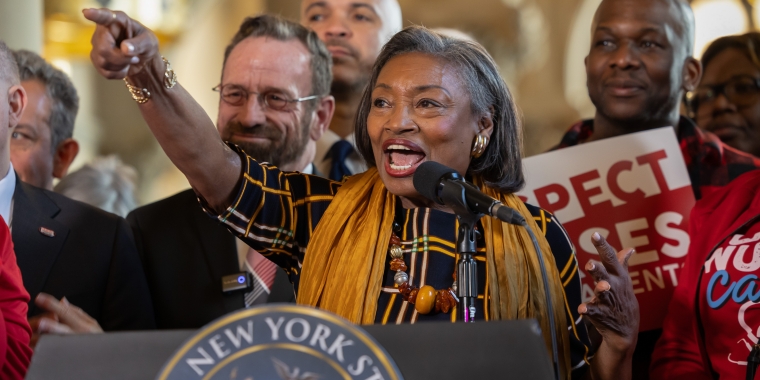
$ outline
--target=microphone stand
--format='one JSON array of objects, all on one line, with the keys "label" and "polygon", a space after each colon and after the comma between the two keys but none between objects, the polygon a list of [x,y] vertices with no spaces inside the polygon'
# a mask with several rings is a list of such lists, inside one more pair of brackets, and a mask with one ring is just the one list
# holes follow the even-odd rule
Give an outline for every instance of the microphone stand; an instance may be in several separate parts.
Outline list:
[{"label": "microphone stand", "polygon": [[[469,186],[459,173],[436,163],[431,162],[421,164],[420,169],[427,163],[432,172],[445,172],[434,174],[437,179],[437,187],[431,195],[424,195],[440,204],[449,206],[455,213],[459,224],[458,231],[457,252],[459,256],[457,263],[456,279],[455,283],[458,300],[458,312],[461,320],[467,323],[473,322],[475,317],[475,301],[478,295],[477,288],[477,265],[473,256],[476,252],[475,226],[479,219],[485,215],[478,210],[487,210],[489,215],[505,223],[522,226],[528,233],[535,249],[540,268],[545,295],[551,340],[552,361],[555,379],[560,379],[558,347],[552,300],[547,273],[541,250],[536,237],[523,216],[518,212],[483,194],[478,195],[479,191],[471,195],[472,208],[467,201],[467,192],[465,186]],[[419,182],[415,173],[415,187],[423,195],[428,193],[418,189],[425,188],[425,184]],[[758,354],[758,363],[760,363],[760,354]]]},{"label": "microphone stand", "polygon": [[475,225],[482,215],[478,215],[474,216],[470,215],[465,216],[457,214],[457,219],[459,223],[457,247],[457,252],[459,255],[459,259],[457,263],[457,294],[459,298],[459,315],[462,321],[469,323],[474,321],[476,309],[475,304],[478,294],[477,269],[477,264],[473,256],[476,252]]},{"label": "microphone stand", "polygon": [[[467,205],[464,185],[458,186],[444,186],[441,192],[441,197],[450,201],[446,204],[455,212],[459,226],[457,242],[457,252],[459,256],[456,274],[456,292],[459,299],[458,312],[460,320],[469,323],[474,321],[476,312],[475,303],[478,296],[477,264],[473,256],[476,252],[476,247],[475,225],[484,214],[480,213],[473,213]],[[449,176],[461,179],[457,173],[453,173]]]},{"label": "microphone stand", "polygon": [[[476,252],[475,224],[486,214],[473,212],[468,205],[465,190],[465,182],[459,174],[455,172],[446,175],[443,179],[451,179],[460,181],[449,181],[449,185],[442,186],[439,197],[446,200],[445,204],[452,208],[456,215],[459,225],[458,233],[457,252],[459,256],[456,275],[457,295],[459,299],[458,312],[461,320],[468,323],[474,321],[475,315],[475,301],[478,295],[477,286],[477,264],[473,257]],[[558,348],[552,300],[548,283],[547,271],[544,264],[543,255],[533,232],[528,226],[524,218],[518,214],[516,216],[511,213],[497,213],[496,217],[506,223],[517,224],[525,228],[530,237],[538,257],[547,306],[547,310],[551,339],[552,359],[555,378],[559,378]],[[504,211],[510,210],[506,207]]]}]

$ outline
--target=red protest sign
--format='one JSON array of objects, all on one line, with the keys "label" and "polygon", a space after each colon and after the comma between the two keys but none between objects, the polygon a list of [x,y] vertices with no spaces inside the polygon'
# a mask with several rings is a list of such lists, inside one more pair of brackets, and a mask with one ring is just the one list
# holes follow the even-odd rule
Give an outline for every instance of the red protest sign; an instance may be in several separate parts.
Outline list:
[{"label": "red protest sign", "polygon": [[[642,311],[640,329],[644,331],[660,327],[689,246],[688,218],[695,201],[686,167],[673,129],[668,127],[585,144],[524,159],[527,185],[519,194],[524,200],[548,210],[563,224],[576,250],[577,259],[582,269],[589,260],[599,260],[590,236],[595,232],[602,234],[616,249],[635,248],[637,253],[629,260],[629,273]],[[583,301],[593,298],[593,279],[581,269]]]}]

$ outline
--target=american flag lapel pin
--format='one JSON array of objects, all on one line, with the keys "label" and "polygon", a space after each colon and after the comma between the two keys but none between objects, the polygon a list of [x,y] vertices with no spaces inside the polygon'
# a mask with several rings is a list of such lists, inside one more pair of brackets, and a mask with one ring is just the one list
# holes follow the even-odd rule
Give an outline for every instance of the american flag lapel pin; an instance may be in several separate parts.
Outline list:
[{"label": "american flag lapel pin", "polygon": [[55,232],[52,230],[44,227],[40,227],[39,232],[44,235],[48,237],[53,237],[55,236]]}]

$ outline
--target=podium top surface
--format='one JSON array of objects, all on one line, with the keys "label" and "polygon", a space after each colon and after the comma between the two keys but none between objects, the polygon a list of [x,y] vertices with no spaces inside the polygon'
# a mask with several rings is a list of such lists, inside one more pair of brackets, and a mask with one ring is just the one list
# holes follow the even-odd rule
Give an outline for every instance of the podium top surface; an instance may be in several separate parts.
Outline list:
[{"label": "podium top surface", "polygon": [[[362,327],[380,343],[393,358],[405,379],[508,378],[521,379],[552,379],[552,368],[546,348],[533,320],[485,322],[468,324],[460,323],[433,323],[394,325],[368,325]],[[86,335],[46,335],[39,341],[26,379],[153,379],[165,363],[180,346],[197,331],[191,330],[167,330],[161,331],[122,332]]]}]

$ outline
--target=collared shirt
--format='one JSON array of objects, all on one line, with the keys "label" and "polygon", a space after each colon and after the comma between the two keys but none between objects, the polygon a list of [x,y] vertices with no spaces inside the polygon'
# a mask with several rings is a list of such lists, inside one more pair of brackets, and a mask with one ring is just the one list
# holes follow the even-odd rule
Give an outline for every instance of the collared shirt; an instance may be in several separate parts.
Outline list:
[{"label": "collared shirt", "polygon": [[[240,153],[245,173],[232,203],[221,215],[212,214],[239,238],[285,270],[297,292],[305,253],[313,233],[342,184],[328,179],[294,172],[282,172],[273,166],[259,163],[232,146]],[[410,283],[415,286],[430,285],[437,289],[444,289],[451,286],[456,254],[456,219],[454,215],[427,208],[403,209],[398,201],[395,219],[403,231],[400,237],[405,260],[409,266]],[[586,328],[577,312],[581,299],[581,284],[575,252],[563,228],[551,214],[539,208],[528,205],[529,209],[549,244],[564,288],[567,326],[574,379],[585,372],[592,351]],[[393,280],[394,274],[386,264],[379,297],[375,323],[410,323],[432,321],[451,321],[456,319],[455,313],[418,314],[413,307],[399,296]],[[481,254],[476,257],[479,275],[477,310],[476,314],[484,320],[488,314],[487,265]],[[478,252],[485,252],[485,242],[481,238],[478,243]],[[210,210],[200,198],[205,210]]]},{"label": "collared shirt", "polygon": [[[725,185],[743,173],[760,168],[760,159],[725,145],[717,136],[709,132],[700,130],[692,120],[682,116],[679,121],[677,132],[677,136],[690,178],[696,199],[700,199],[710,193]],[[565,134],[559,144],[550,150],[556,150],[580,144],[587,142],[593,133],[593,119],[578,121]]]},{"label": "collared shirt", "polygon": [[300,172],[303,174],[308,174],[313,175],[314,173],[314,165],[315,164],[311,163],[310,164],[306,166],[307,167]]},{"label": "collared shirt", "polygon": [[[336,133],[328,129],[317,142],[315,159],[314,163],[317,170],[325,175],[330,173],[332,166],[332,159],[329,154],[330,150],[335,143],[342,139]],[[350,142],[355,149],[345,160],[346,167],[350,170],[352,174],[356,174],[361,173],[367,170],[367,166],[364,160],[356,149],[355,135],[353,133],[344,139]]]},{"label": "collared shirt", "polygon": [[9,227],[12,225],[12,219],[13,197],[15,192],[16,182],[16,175],[12,163],[10,163],[8,172],[7,172],[0,182],[0,214],[7,223]]}]

